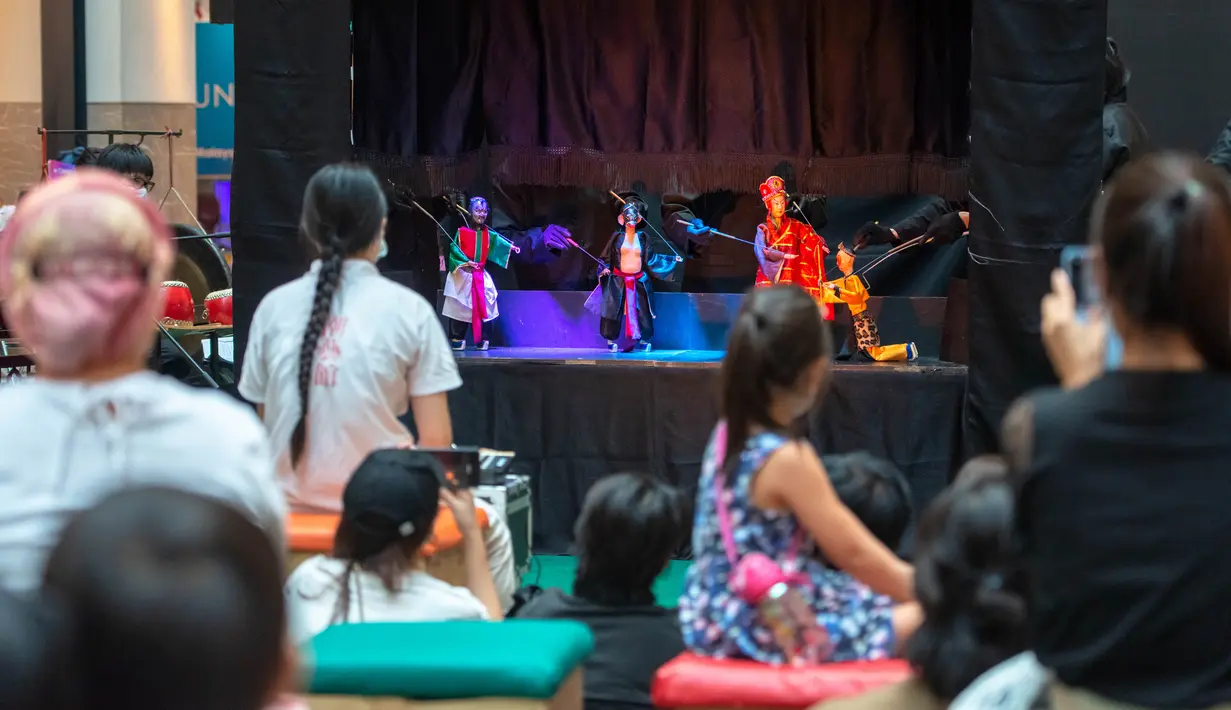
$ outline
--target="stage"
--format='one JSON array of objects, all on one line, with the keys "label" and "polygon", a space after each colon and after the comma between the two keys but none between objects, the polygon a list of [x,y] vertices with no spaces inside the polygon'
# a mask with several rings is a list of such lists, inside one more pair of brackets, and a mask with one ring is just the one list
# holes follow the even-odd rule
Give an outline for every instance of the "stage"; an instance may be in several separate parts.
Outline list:
[{"label": "stage", "polygon": [[[609,473],[640,470],[663,478],[694,494],[705,444],[715,422],[722,350],[656,350],[649,353],[610,353],[598,348],[497,347],[485,352],[470,350],[457,354],[464,385],[449,396],[456,442],[516,450],[515,472],[532,478],[536,553],[568,553],[576,518],[588,486]],[[836,362],[826,395],[808,422],[808,435],[822,453],[866,450],[895,461],[909,479],[918,505],[932,498],[945,484],[958,462],[966,366],[925,358],[912,363]]]}]

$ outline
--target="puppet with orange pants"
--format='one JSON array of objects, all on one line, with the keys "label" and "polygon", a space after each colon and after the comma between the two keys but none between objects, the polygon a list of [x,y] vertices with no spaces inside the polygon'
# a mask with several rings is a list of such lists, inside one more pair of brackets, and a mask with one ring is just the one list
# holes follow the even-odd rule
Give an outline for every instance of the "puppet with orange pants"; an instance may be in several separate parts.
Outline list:
[{"label": "puppet with orange pants", "polygon": [[862,277],[853,273],[855,255],[841,242],[836,257],[837,266],[843,274],[842,278],[821,283],[823,297],[827,303],[844,303],[849,307],[859,352],[867,358],[877,361],[914,361],[919,354],[914,343],[882,345],[877,325],[867,310],[867,302],[870,297]]},{"label": "puppet with orange pants", "polygon": [[825,298],[820,287],[824,271],[824,258],[829,252],[824,239],[807,224],[786,216],[788,197],[783,178],[771,175],[760,187],[760,194],[768,210],[766,221],[758,226],[754,244],[754,251],[759,265],[755,286],[760,287],[781,283],[794,283],[804,288],[817,302],[825,319],[833,320],[833,308]]}]

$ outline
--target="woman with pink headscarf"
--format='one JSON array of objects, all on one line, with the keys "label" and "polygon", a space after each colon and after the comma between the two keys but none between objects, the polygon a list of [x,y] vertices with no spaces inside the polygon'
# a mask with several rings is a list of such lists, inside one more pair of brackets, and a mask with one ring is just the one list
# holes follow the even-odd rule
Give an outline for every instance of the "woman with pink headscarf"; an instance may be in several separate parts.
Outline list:
[{"label": "woman with pink headscarf", "polygon": [[85,170],[32,190],[0,236],[0,306],[9,329],[31,353],[37,376],[0,389],[0,586],[17,592],[35,589],[41,577],[43,561],[69,516],[119,488],[134,485],[166,485],[206,495],[234,504],[266,529],[280,550],[284,542],[285,502],[276,481],[265,431],[251,410],[220,393],[195,390],[145,369],[161,304],[160,287],[175,260],[169,227],[152,203],[137,198],[129,181],[101,172]]}]

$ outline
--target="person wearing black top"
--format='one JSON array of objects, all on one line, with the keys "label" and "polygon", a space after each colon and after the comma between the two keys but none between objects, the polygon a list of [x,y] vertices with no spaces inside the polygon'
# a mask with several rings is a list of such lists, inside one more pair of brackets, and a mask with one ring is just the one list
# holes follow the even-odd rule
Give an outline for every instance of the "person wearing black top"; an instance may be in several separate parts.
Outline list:
[{"label": "person wearing black top", "polygon": [[[1053,290],[1042,302],[1042,339],[1063,387],[1025,397],[1006,416],[1004,445],[1020,473],[1020,531],[1030,584],[1028,621],[1038,660],[1055,673],[1054,702],[1069,707],[1209,708],[1231,702],[1231,518],[1227,514],[1231,485],[1231,288],[1231,186],[1219,169],[1190,157],[1164,153],[1127,165],[1096,205],[1092,226],[1096,273],[1106,303],[1083,319],[1077,312],[1072,286],[1062,270],[1053,273]],[[1104,372],[1104,353],[1109,329],[1123,340],[1123,359],[1117,370]]]},{"label": "person wearing black top", "polygon": [[675,610],[656,606],[652,585],[685,537],[685,507],[677,490],[646,475],[618,474],[600,480],[589,490],[577,526],[578,567],[572,596],[557,589],[541,590],[511,615],[518,618],[575,620],[587,624],[595,638],[595,650],[585,663],[585,710],[629,710],[653,707],[650,698],[651,681],[658,668],[685,650]]}]

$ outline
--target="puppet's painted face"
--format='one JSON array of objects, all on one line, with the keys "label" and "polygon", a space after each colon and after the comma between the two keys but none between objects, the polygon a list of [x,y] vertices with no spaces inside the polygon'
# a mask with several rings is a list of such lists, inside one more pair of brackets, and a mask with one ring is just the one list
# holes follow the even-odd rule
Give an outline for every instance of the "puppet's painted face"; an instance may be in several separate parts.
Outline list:
[{"label": "puppet's painted face", "polygon": [[835,256],[836,263],[839,269],[844,275],[848,276],[853,272],[855,260],[855,256],[843,247],[838,250]]},{"label": "puppet's painted face", "polygon": [[769,212],[776,219],[781,219],[785,214],[787,203],[787,199],[784,193],[772,196],[768,202]]},{"label": "puppet's painted face", "polygon": [[622,209],[619,221],[621,225],[635,225],[640,222],[641,216],[637,206],[631,203],[626,203]]},{"label": "puppet's painted face", "polygon": [[470,212],[477,224],[485,224],[489,213],[488,203],[483,197],[475,197],[470,200],[469,207]]}]

